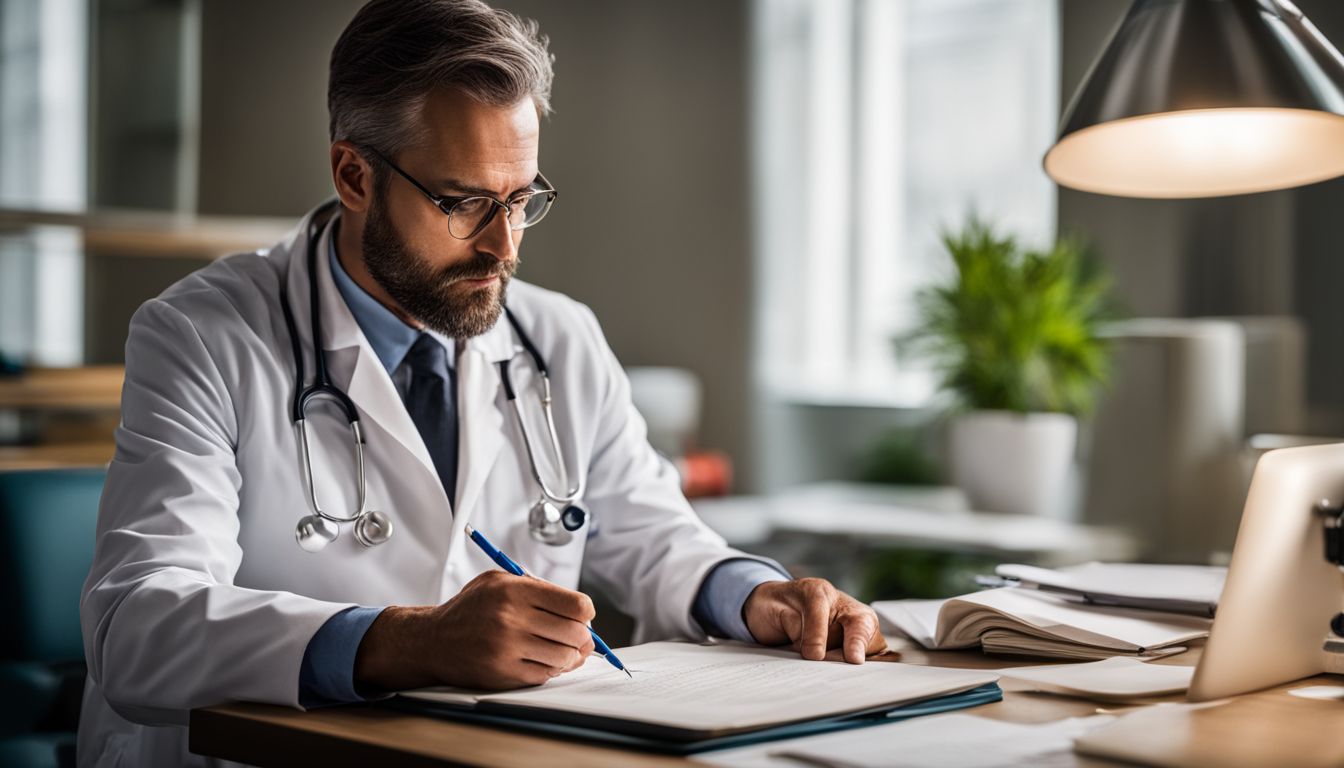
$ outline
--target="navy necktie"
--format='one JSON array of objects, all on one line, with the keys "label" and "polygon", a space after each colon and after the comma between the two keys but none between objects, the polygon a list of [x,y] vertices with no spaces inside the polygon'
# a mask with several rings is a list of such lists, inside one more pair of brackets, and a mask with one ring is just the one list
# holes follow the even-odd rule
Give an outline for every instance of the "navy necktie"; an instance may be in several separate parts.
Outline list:
[{"label": "navy necktie", "polygon": [[422,437],[450,503],[455,503],[457,467],[457,440],[458,434],[455,401],[454,371],[447,363],[447,352],[443,344],[427,333],[421,334],[401,362],[410,369],[409,382],[403,397],[408,412]]}]

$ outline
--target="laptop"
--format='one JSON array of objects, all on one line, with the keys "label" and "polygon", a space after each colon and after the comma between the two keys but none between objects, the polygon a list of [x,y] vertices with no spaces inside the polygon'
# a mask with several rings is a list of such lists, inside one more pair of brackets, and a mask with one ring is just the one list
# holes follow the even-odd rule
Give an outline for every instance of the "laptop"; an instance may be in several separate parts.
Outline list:
[{"label": "laptop", "polygon": [[1341,640],[1330,632],[1331,619],[1344,609],[1344,578],[1339,567],[1326,560],[1322,515],[1316,511],[1321,504],[1338,508],[1344,504],[1344,443],[1268,451],[1257,463],[1236,540],[1226,582],[1209,637],[1187,696],[1192,701],[1208,701],[1270,687],[1344,667],[1344,653],[1328,653],[1323,649],[1330,642],[1338,649]]}]

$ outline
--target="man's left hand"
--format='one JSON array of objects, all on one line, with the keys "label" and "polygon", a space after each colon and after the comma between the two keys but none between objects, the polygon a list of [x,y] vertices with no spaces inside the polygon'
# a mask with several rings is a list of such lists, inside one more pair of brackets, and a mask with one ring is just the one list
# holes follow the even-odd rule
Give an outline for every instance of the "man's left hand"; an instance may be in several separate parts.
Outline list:
[{"label": "man's left hand", "polygon": [[822,579],[805,578],[791,581],[767,582],[759,585],[750,594],[742,608],[747,627],[758,643],[768,646],[792,645],[807,660],[823,660],[828,648],[843,647],[844,661],[861,665],[867,656],[883,652],[887,647],[874,611]]}]

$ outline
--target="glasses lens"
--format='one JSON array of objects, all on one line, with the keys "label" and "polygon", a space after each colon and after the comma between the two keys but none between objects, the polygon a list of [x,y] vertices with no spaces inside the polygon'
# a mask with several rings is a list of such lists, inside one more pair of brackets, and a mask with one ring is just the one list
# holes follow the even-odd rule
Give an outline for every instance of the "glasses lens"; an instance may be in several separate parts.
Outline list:
[{"label": "glasses lens", "polygon": [[520,199],[510,206],[510,227],[516,230],[532,226],[541,220],[548,212],[554,199],[554,193],[546,191],[532,193],[525,199]]},{"label": "glasses lens", "polygon": [[493,201],[486,197],[470,197],[460,201],[452,207],[449,216],[449,231],[452,236],[459,239],[467,239],[471,237],[480,229],[486,217],[493,213],[495,206]]}]

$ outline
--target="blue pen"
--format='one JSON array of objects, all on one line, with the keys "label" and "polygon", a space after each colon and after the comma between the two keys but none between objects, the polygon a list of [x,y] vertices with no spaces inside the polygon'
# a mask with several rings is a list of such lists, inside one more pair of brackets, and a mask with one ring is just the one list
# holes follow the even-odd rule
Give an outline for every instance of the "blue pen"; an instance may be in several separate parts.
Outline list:
[{"label": "blue pen", "polygon": [[[523,576],[529,576],[528,572],[488,541],[485,536],[468,524],[465,529],[470,538],[502,569],[514,575]],[[592,638],[596,652],[605,657],[610,664],[619,670],[625,672],[632,680],[632,674],[606,644],[590,627],[588,630]]]}]

